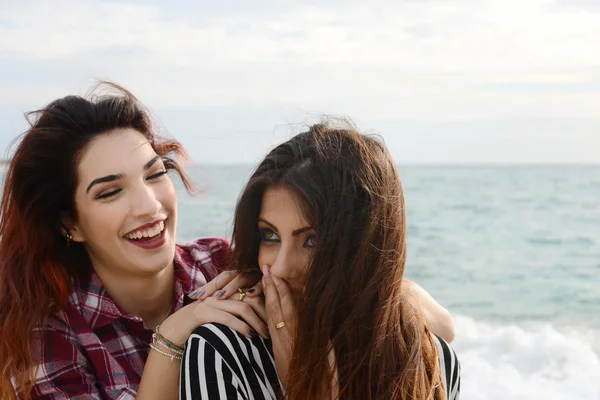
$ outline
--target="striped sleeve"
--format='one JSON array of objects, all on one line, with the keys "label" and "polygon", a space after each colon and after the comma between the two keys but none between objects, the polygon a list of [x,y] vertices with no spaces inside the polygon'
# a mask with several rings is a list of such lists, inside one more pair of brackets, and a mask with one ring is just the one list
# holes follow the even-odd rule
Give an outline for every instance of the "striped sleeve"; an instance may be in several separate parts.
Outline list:
[{"label": "striped sleeve", "polygon": [[436,335],[433,335],[437,349],[443,381],[445,385],[446,393],[446,398],[449,400],[459,400],[460,396],[460,388],[461,378],[460,380],[461,368],[460,363],[454,351],[446,341]]},{"label": "striped sleeve", "polygon": [[277,399],[280,392],[280,387],[269,343],[260,338],[249,339],[225,326],[218,324],[208,324],[202,326],[195,331],[187,342],[182,362],[180,386],[180,399],[185,400],[197,399],[208,400],[228,400],[232,399],[245,400]]}]

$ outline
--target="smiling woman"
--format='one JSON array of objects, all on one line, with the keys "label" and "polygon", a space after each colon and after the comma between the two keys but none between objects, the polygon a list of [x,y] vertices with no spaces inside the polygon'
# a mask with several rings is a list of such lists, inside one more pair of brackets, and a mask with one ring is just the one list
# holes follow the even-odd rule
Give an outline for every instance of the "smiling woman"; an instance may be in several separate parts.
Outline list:
[{"label": "smiling woman", "polygon": [[[195,327],[208,322],[220,322],[248,336],[267,333],[262,297],[250,297],[243,303],[236,300],[204,296],[202,301],[184,301],[185,296],[217,276],[229,258],[230,248],[227,241],[220,239],[201,239],[185,246],[176,245],[177,197],[168,171],[178,173],[188,191],[193,189],[177,159],[184,154],[180,143],[154,135],[148,112],[131,93],[115,85],[106,85],[113,93],[85,98],[73,95],[61,98],[29,116],[31,127],[22,137],[7,170],[0,219],[0,398],[51,399],[82,398],[121,399],[176,399],[183,345]],[[223,291],[233,292],[244,280],[232,281]],[[236,275],[228,273],[225,284]]]},{"label": "smiling woman", "polygon": [[161,157],[157,156],[149,141],[139,132],[131,128],[113,130],[111,134],[103,135],[90,142],[79,162],[79,179],[81,183],[75,191],[75,206],[78,211],[77,221],[68,221],[66,225],[73,241],[86,244],[91,262],[96,272],[105,285],[112,287],[135,287],[139,285],[127,278],[124,272],[129,272],[132,279],[137,279],[137,275],[151,275],[164,269],[174,257],[177,212],[175,188],[167,175],[165,163]]}]

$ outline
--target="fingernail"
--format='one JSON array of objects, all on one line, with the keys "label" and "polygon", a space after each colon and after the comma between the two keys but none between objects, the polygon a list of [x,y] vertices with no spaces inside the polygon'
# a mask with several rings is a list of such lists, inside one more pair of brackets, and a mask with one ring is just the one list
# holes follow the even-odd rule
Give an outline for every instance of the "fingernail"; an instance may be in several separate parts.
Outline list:
[{"label": "fingernail", "polygon": [[226,290],[223,290],[219,291],[216,295],[217,298],[219,298],[223,296],[225,294]]},{"label": "fingernail", "polygon": [[251,329],[250,332],[250,337],[254,339],[258,337],[258,333],[255,330]]},{"label": "fingernail", "polygon": [[197,289],[192,292],[188,294],[188,297],[195,298],[199,298],[203,296],[205,292],[205,290],[201,290]]},{"label": "fingernail", "polygon": [[257,290],[253,288],[252,288],[250,289],[245,293],[253,294],[251,293],[253,293]]}]

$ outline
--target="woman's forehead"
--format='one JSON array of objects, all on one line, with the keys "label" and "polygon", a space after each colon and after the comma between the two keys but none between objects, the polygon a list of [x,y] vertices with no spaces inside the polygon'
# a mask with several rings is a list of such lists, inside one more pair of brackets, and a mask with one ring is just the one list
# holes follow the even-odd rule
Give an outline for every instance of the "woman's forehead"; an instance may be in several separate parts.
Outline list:
[{"label": "woman's forehead", "polygon": [[302,208],[303,200],[293,191],[283,186],[271,186],[264,191],[261,205],[260,216],[268,220],[273,223],[285,223],[289,225],[307,226],[308,222],[305,218]]},{"label": "woman's forehead", "polygon": [[148,140],[139,132],[133,129],[119,129],[97,137],[87,146],[79,160],[78,171],[81,179],[89,178],[93,179],[99,176],[114,174],[125,174],[137,170],[141,170],[148,159],[156,155]]}]

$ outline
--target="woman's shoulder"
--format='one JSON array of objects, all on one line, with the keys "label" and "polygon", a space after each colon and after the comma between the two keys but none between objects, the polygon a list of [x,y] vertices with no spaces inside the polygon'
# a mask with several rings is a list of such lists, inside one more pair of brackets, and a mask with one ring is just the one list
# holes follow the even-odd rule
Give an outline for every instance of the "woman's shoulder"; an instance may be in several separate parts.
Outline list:
[{"label": "woman's shoulder", "polygon": [[205,277],[210,280],[224,269],[230,260],[231,252],[231,245],[229,239],[219,238],[202,238],[183,244],[176,245],[176,259],[186,265],[197,268],[202,268],[203,272],[208,272],[210,276]]},{"label": "woman's shoulder", "polygon": [[181,399],[201,398],[202,387],[206,391],[215,390],[215,398],[225,398],[225,393],[230,391],[244,393],[244,398],[251,397],[258,399],[273,399],[280,398],[280,384],[276,369],[270,342],[262,338],[248,338],[224,325],[216,323],[210,323],[198,327],[192,334],[186,344],[183,358]]},{"label": "woman's shoulder", "polygon": [[195,259],[202,260],[208,256],[213,257],[216,255],[222,257],[228,257],[231,253],[231,245],[230,240],[223,238],[201,238],[182,244],[178,244],[176,247],[178,253],[182,255],[189,255]]},{"label": "woman's shoulder", "polygon": [[459,398],[460,390],[460,380],[461,368],[459,360],[453,348],[442,338],[434,334],[432,334],[435,345],[436,344],[442,377],[445,385],[448,400],[454,400]]},{"label": "woman's shoulder", "polygon": [[242,356],[249,359],[255,356],[254,349],[272,356],[271,342],[260,337],[249,338],[225,325],[217,323],[208,323],[196,328],[190,337],[186,346],[190,346],[195,342],[202,342],[212,347],[222,355],[232,355],[237,357]]}]

